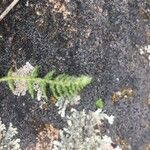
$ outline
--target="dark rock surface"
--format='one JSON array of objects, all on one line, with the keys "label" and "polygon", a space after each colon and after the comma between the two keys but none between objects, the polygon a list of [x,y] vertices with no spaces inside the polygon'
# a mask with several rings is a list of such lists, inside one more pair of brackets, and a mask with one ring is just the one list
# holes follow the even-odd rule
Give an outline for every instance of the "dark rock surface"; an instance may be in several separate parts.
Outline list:
[{"label": "dark rock surface", "polygon": [[[105,101],[105,110],[116,117],[115,123],[111,128],[111,135],[115,140],[119,138],[126,141],[130,144],[132,150],[143,150],[145,146],[150,140],[150,132],[149,125],[150,121],[149,108],[147,102],[149,98],[150,84],[150,68],[147,57],[140,55],[139,47],[148,45],[149,41],[149,25],[150,21],[149,14],[150,3],[145,0],[70,0],[70,2],[60,1],[65,5],[66,11],[71,14],[64,18],[64,12],[57,13],[53,8],[53,4],[46,0],[31,0],[27,6],[27,0],[22,0],[0,23],[0,34],[3,38],[0,42],[0,76],[5,75],[10,67],[19,67],[23,65],[28,61],[33,65],[41,65],[43,68],[42,73],[44,74],[50,70],[54,69],[58,72],[65,72],[71,74],[88,74],[92,76],[93,80],[92,84],[85,89],[81,94],[82,98],[81,102],[76,108],[80,110],[84,108],[88,110],[95,110],[95,100],[101,96]],[[5,83],[0,85],[0,113],[3,120],[7,125],[11,122],[18,128],[20,137],[22,141],[22,147],[24,148],[30,143],[35,142],[35,137],[36,129],[39,125],[50,121],[58,128],[62,128],[64,124],[62,119],[57,114],[56,108],[52,106],[46,111],[39,109],[35,101],[32,100],[29,95],[22,97],[17,97],[12,95]],[[134,95],[127,100],[123,98],[114,104],[111,102],[112,93],[125,88],[132,88]]]}]

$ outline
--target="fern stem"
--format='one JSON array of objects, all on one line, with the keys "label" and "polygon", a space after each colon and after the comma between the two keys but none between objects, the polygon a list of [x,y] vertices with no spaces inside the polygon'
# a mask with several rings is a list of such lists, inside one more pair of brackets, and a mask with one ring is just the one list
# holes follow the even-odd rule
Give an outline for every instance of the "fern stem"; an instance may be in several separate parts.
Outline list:
[{"label": "fern stem", "polygon": [[30,81],[37,83],[46,82],[44,83],[51,84],[58,84],[56,85],[60,84],[59,85],[65,84],[66,85],[70,85],[70,82],[65,82],[67,83],[53,80],[48,80],[41,78],[36,78],[26,77],[14,76],[16,77],[10,76],[9,77],[8,76],[0,78],[0,84],[2,82],[6,82],[10,80],[19,81],[27,81],[25,82]]},{"label": "fern stem", "polygon": [[[26,77],[20,77],[14,76],[16,77],[10,76],[12,77],[6,77],[0,78],[0,82],[3,82],[11,80],[18,81],[16,80],[23,81],[31,81],[42,82],[43,80],[46,82],[48,81],[45,81],[44,79],[40,78],[34,78],[28,77],[30,78]],[[50,82],[49,80],[48,83],[50,83]]]}]

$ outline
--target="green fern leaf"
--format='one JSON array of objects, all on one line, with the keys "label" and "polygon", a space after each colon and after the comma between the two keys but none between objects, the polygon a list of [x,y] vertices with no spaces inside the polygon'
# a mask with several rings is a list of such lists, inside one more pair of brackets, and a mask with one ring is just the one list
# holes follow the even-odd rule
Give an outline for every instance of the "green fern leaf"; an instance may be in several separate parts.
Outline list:
[{"label": "green fern leaf", "polygon": [[72,84],[71,83],[70,87],[72,91],[74,94],[75,95],[77,95],[78,92],[76,83]]},{"label": "green fern leaf", "polygon": [[46,100],[48,99],[46,89],[46,83],[45,82],[41,82],[39,85],[41,91]]},{"label": "green fern leaf", "polygon": [[65,78],[67,78],[67,75],[66,74],[61,74],[55,78],[55,81],[62,81],[60,82],[65,81]]},{"label": "green fern leaf", "polygon": [[[14,80],[8,80],[8,82],[7,82],[10,89],[14,94],[15,89],[15,85]],[[8,72],[7,76],[8,78],[12,76],[13,70],[12,72],[12,67]]]},{"label": "green fern leaf", "polygon": [[71,83],[69,93],[72,95],[77,95],[78,91],[76,84]]},{"label": "green fern leaf", "polygon": [[48,73],[47,74],[44,78],[46,80],[51,80],[52,79],[55,72],[56,71],[52,71]]},{"label": "green fern leaf", "polygon": [[12,76],[13,70],[12,72],[12,68],[8,71],[7,75],[8,77]]},{"label": "green fern leaf", "polygon": [[27,84],[28,91],[32,98],[34,99],[35,95],[34,85],[32,84],[35,84],[31,81],[28,81]]},{"label": "green fern leaf", "polygon": [[15,84],[13,80],[10,80],[7,82],[9,87],[12,92],[13,94],[15,90]]},{"label": "green fern leaf", "polygon": [[37,77],[40,69],[40,66],[35,66],[33,70],[34,71],[32,71],[30,76],[33,77]]},{"label": "green fern leaf", "polygon": [[49,85],[49,86],[52,92],[53,96],[57,98],[58,96],[58,94],[56,90],[55,85],[56,84],[52,83],[50,84]]}]

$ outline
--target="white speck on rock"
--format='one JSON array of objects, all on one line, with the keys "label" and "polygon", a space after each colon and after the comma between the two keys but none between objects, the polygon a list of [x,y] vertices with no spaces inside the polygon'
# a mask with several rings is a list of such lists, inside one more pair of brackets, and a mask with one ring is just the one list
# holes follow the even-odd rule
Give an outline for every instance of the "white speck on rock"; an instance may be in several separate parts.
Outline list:
[{"label": "white speck on rock", "polygon": [[139,50],[139,51],[141,55],[148,54],[149,65],[150,67],[150,45],[146,45],[148,46],[141,47]]},{"label": "white speck on rock", "polygon": [[144,47],[148,54],[149,52],[150,54],[150,45],[148,45]]}]

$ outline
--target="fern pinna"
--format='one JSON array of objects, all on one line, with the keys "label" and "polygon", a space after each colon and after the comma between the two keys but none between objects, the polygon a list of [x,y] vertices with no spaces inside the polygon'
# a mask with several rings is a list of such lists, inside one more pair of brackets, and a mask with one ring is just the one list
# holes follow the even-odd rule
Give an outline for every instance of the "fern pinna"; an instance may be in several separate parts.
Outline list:
[{"label": "fern pinna", "polygon": [[56,73],[53,71],[49,72],[46,76],[42,78],[38,77],[38,73],[40,68],[39,66],[36,66],[29,75],[24,77],[17,75],[13,76],[13,72],[11,69],[8,73],[7,76],[0,78],[0,82],[4,82],[5,81],[8,83],[9,87],[13,93],[15,90],[15,81],[25,81],[27,86],[27,89],[33,99],[35,95],[35,89],[34,87],[36,83],[39,87],[41,91],[43,96],[47,99],[47,89],[49,88],[55,97],[62,97],[64,98],[73,96],[77,94],[87,85],[91,82],[91,77],[83,75],[79,76],[81,77],[70,76],[66,74],[61,74],[55,77],[54,74]]}]

